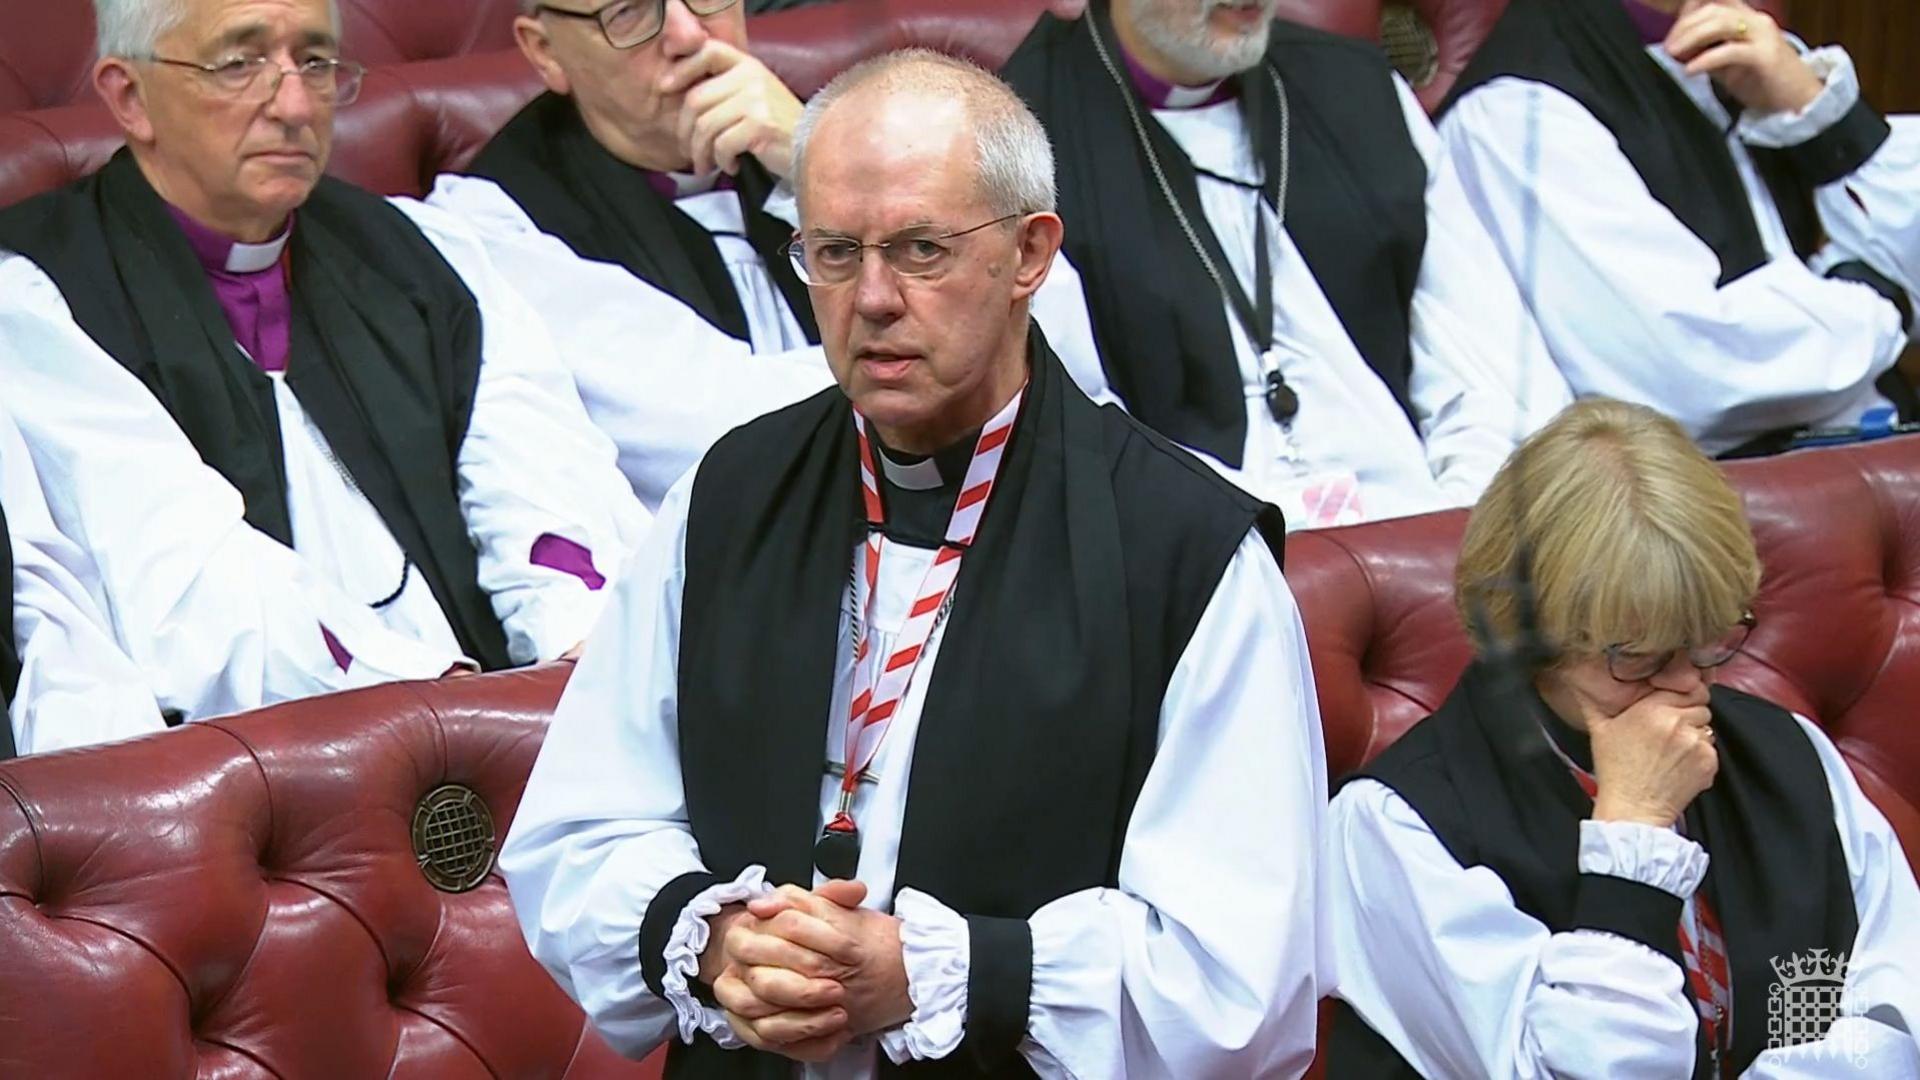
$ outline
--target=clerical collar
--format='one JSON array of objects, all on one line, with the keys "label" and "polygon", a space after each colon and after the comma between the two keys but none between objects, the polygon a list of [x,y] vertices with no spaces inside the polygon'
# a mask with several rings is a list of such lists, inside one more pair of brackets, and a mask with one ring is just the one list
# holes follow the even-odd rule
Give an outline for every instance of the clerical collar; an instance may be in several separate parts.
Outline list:
[{"label": "clerical collar", "polygon": [[931,457],[923,457],[913,461],[896,460],[892,452],[883,450],[881,454],[881,466],[888,482],[904,490],[915,491],[935,490],[942,486],[943,478],[937,461]]},{"label": "clerical collar", "polygon": [[718,170],[699,175],[687,173],[671,172],[666,173],[642,170],[647,182],[664,200],[673,201],[694,195],[718,191],[735,190],[735,182],[732,176]]},{"label": "clerical collar", "polygon": [[278,263],[291,236],[293,221],[291,215],[279,235],[263,243],[253,244],[237,242],[200,223],[178,208],[168,205],[169,212],[180,226],[197,258],[205,269],[212,273],[253,274],[270,269]]},{"label": "clerical collar", "polygon": [[963,482],[980,433],[976,429],[930,455],[913,454],[887,447],[874,431],[874,442],[877,449],[883,474],[890,484],[907,491],[928,491]]},{"label": "clerical collar", "polygon": [[1152,73],[1122,46],[1120,51],[1131,80],[1144,103],[1151,109],[1196,109],[1210,106],[1236,98],[1238,94],[1238,79],[1228,78],[1197,86],[1182,86],[1167,82]]},{"label": "clerical collar", "polygon": [[1642,45],[1654,45],[1664,41],[1676,22],[1676,16],[1658,10],[1638,0],[1622,0],[1623,5],[1640,38]]},{"label": "clerical collar", "polygon": [[197,222],[171,205],[167,207],[206,273],[207,281],[240,349],[266,373],[284,371],[290,349],[291,301],[286,274],[272,272],[279,264],[293,229],[292,216],[279,236],[263,244],[240,244]]},{"label": "clerical collar", "polygon": [[960,489],[964,482],[980,433],[975,430],[931,455],[916,455],[886,447],[874,431],[874,443],[885,484],[886,534],[890,539],[916,547],[935,548],[941,544]]}]

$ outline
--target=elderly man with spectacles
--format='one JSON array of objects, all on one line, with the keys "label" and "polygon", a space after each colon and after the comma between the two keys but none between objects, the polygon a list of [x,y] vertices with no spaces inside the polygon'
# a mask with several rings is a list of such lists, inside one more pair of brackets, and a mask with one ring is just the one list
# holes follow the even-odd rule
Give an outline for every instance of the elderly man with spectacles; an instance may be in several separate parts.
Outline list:
[{"label": "elderly man with spectacles", "polygon": [[[619,447],[621,467],[644,503],[653,508],[716,438],[737,424],[830,386],[806,289],[783,254],[798,219],[788,178],[800,102],[772,71],[747,52],[746,5],[735,0],[526,0],[514,26],[520,48],[548,87],[480,151],[464,175],[441,176],[429,201],[470,223],[513,284],[545,314],[588,411]],[[1054,285],[1035,304],[1047,326],[1081,327],[1054,335],[1075,374],[1100,371],[1079,290]]]},{"label": "elderly man with spectacles", "polygon": [[727,433],[672,494],[566,691],[500,859],[530,948],[621,1050],[637,1056],[677,1031],[668,1077],[1298,1076],[1312,1060],[1319,975],[1313,877],[1326,768],[1301,619],[1279,569],[1279,515],[1115,409],[1096,408],[1070,378],[1030,314],[1061,240],[1049,146],[1041,125],[1005,84],[964,62],[917,49],[871,60],[840,76],[809,104],[795,139],[801,238],[792,246],[838,386]]},{"label": "elderly man with spectacles", "polygon": [[[54,521],[101,569],[95,588],[121,623],[115,632],[158,684],[246,669],[254,684],[211,702],[191,694],[172,704],[188,716],[351,684],[372,674],[431,676],[463,662],[492,669],[557,658],[583,639],[645,519],[615,467],[613,446],[589,423],[541,321],[495,271],[482,246],[455,219],[416,202],[391,202],[324,175],[336,109],[356,96],[362,68],[341,56],[336,12],[327,0],[96,0],[101,56],[93,81],[128,142],[101,171],[1,213],[0,286],[0,387],[48,486]],[[166,528],[128,517],[129,505],[177,514]]]},{"label": "elderly man with spectacles", "polygon": [[519,47],[549,88],[504,126],[461,175],[442,176],[428,200],[472,226],[513,285],[544,314],[588,411],[618,447],[621,469],[650,509],[720,434],[749,418],[807,397],[830,384],[805,291],[782,257],[795,217],[791,193],[780,179],[789,169],[791,135],[801,104],[773,73],[745,51],[745,9],[739,0],[525,0],[513,27]]}]

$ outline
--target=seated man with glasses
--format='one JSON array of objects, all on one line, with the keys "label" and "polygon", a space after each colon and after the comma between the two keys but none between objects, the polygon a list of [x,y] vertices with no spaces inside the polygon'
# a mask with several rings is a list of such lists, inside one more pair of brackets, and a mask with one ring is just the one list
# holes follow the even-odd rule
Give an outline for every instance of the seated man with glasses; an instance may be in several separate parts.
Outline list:
[{"label": "seated man with glasses", "polygon": [[[249,526],[297,552],[314,578],[371,608],[394,634],[491,669],[557,658],[583,639],[644,521],[604,436],[589,423],[539,318],[493,269],[481,247],[455,220],[418,203],[395,204],[324,175],[336,109],[356,96],[362,69],[338,56],[337,17],[328,0],[96,0],[100,53],[93,80],[128,142],[99,173],[1,213],[0,341],[24,345],[0,351],[0,385],[36,459],[85,461],[88,446],[186,444],[238,494]],[[239,633],[272,611],[192,602],[204,580],[159,575],[124,587],[183,593],[149,598],[158,612],[218,612]],[[97,557],[142,543],[138,534],[88,535],[87,523],[55,505],[56,524]],[[182,470],[128,468],[124,485],[176,485],[180,500],[197,497]],[[371,660],[330,639],[316,662],[347,670]],[[163,621],[153,635],[192,635],[197,628]]]},{"label": "seated man with glasses", "polygon": [[618,1049],[637,1057],[677,1032],[666,1075],[702,1080],[799,1075],[787,1061],[832,1062],[807,1075],[989,1077],[1297,1076],[1311,1063],[1320,982],[1313,896],[1325,762],[1301,618],[1281,573],[1279,516],[1117,410],[1093,407],[1030,317],[1061,240],[1047,136],[1006,86],[966,62],[914,49],[857,65],[811,100],[795,136],[801,240],[795,249],[838,386],[729,432],[673,491],[560,703],[500,860],[530,947]]},{"label": "seated man with glasses", "polygon": [[428,201],[458,216],[479,234],[511,283],[544,313],[589,413],[618,445],[622,470],[650,508],[720,434],[742,421],[816,393],[833,382],[816,349],[818,335],[804,289],[782,256],[796,217],[790,192],[780,180],[789,170],[791,135],[801,104],[773,73],[745,51],[745,7],[736,0],[526,0],[514,26],[519,47],[549,87],[505,126],[471,163],[468,176],[443,176]]},{"label": "seated man with glasses", "polygon": [[[442,176],[428,201],[473,226],[510,282],[545,314],[590,414],[618,445],[623,472],[650,509],[718,436],[737,424],[830,386],[806,292],[783,255],[798,218],[787,177],[800,102],[762,62],[747,53],[745,6],[736,0],[527,0],[514,24],[519,47],[549,87],[485,146],[463,175]],[[1078,290],[1054,284],[1035,305],[1073,371],[1099,371]]]},{"label": "seated man with glasses", "polygon": [[[1920,1062],[1911,1027],[1920,1014],[1920,892],[1897,836],[1821,729],[1771,702],[1715,684],[1715,673],[1746,646],[1762,572],[1740,498],[1676,422],[1642,406],[1591,398],[1572,406],[1516,450],[1470,515],[1456,573],[1457,604],[1481,655],[1442,706],[1344,784],[1329,808],[1325,895],[1342,1007],[1328,1055],[1338,1077],[1525,1077],[1915,1076]],[[1831,957],[1847,987],[1828,1015],[1803,1018],[1824,1046],[1788,1046],[1776,1036],[1782,967]]]}]

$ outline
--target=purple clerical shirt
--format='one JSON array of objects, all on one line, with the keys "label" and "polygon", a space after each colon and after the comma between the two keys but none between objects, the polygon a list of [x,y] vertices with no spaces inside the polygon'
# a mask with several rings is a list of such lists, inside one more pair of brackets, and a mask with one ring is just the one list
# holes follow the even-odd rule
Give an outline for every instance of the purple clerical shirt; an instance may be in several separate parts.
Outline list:
[{"label": "purple clerical shirt", "polygon": [[[178,209],[168,207],[205,272],[237,342],[264,372],[285,371],[289,349],[291,300],[283,256],[294,226],[291,218],[278,236],[264,244],[240,244],[205,226]],[[572,575],[596,592],[607,583],[594,565],[590,548],[548,532],[535,539],[530,555],[530,563]],[[342,671],[349,670],[354,657],[325,625],[320,626],[328,650]]]},{"label": "purple clerical shirt", "polygon": [[1663,42],[1675,23],[1675,17],[1636,0],[1622,0],[1627,13],[1640,37],[1642,44],[1651,45]]},{"label": "purple clerical shirt", "polygon": [[665,200],[672,202],[684,197],[716,191],[733,191],[736,185],[733,177],[723,172],[706,177],[695,177],[688,174],[673,174],[642,170],[643,176],[651,188]]},{"label": "purple clerical shirt", "polygon": [[1196,86],[1179,86],[1168,82],[1151,73],[1134,57],[1122,48],[1121,53],[1132,83],[1144,102],[1152,109],[1186,109],[1206,107],[1236,98],[1238,93],[1238,80],[1231,78]]},{"label": "purple clerical shirt", "polygon": [[263,371],[277,372],[285,370],[289,348],[291,298],[282,259],[293,228],[292,218],[277,237],[263,244],[241,244],[197,222],[179,209],[168,207],[206,273],[236,341]]}]

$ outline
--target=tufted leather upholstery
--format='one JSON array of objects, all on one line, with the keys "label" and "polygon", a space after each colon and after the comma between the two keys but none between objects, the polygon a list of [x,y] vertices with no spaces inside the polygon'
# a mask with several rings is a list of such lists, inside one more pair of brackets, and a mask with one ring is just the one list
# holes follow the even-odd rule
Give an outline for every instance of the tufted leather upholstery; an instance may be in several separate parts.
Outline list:
[{"label": "tufted leather upholstery", "polygon": [[1382,0],[1278,0],[1276,11],[1277,17],[1331,32],[1366,39],[1377,38],[1382,8]]},{"label": "tufted leather upholstery", "polygon": [[342,41],[351,56],[373,67],[514,48],[512,21],[521,8],[517,0],[336,0],[342,20]]},{"label": "tufted leather upholstery", "polygon": [[[92,101],[90,77],[94,55],[94,15],[91,0],[17,0],[0,11],[0,113]],[[421,3],[410,0],[338,0],[343,37],[353,57],[371,65],[385,65],[512,48],[511,22],[519,0],[445,0],[439,3]]]},{"label": "tufted leather upholstery", "polygon": [[[98,749],[22,759],[0,766],[0,1002],[0,1076],[255,1075],[269,1068],[290,1079],[344,1076],[647,1076],[616,1060],[524,952],[497,876],[466,895],[436,893],[412,864],[407,827],[417,798],[450,779],[477,789],[503,837],[565,668],[390,687],[294,704]],[[1730,465],[1748,506],[1766,571],[1752,640],[1724,677],[1811,717],[1831,734],[1916,861],[1920,861],[1920,583],[1920,437]],[[1459,512],[1291,536],[1287,572],[1305,618],[1332,770],[1341,774],[1376,753],[1439,703],[1469,657],[1447,584],[1466,514]],[[111,1002],[113,1038],[106,1038],[101,1002]]]},{"label": "tufted leather upholstery", "polygon": [[[1752,521],[1766,576],[1754,608],[1759,624],[1742,654],[1723,670],[1723,679],[1810,717],[1832,736],[1869,793],[1894,824],[1911,859],[1920,864],[1920,621],[1920,437],[1815,451],[1728,465]],[[1339,775],[1361,765],[1440,703],[1470,656],[1451,602],[1451,574],[1467,513],[1458,512],[1294,535],[1289,542],[1286,571],[1305,617],[1324,722],[1330,770]]]},{"label": "tufted leather upholstery", "polygon": [[[349,53],[374,65],[358,102],[340,113],[332,172],[376,191],[421,195],[438,173],[463,166],[499,126],[541,89],[539,79],[511,45],[510,23],[516,0],[446,3],[401,4],[390,0],[344,0],[342,8]],[[0,29],[0,205],[6,205],[82,175],[104,162],[121,141],[117,130],[85,86],[92,31],[90,4],[76,0],[69,3],[20,6],[28,22],[15,37]],[[754,51],[803,96],[816,92],[833,74],[871,54],[913,44],[943,49],[997,68],[1046,9],[1071,18],[1083,11],[1085,0],[979,0],[960,6],[944,0],[838,0],[751,18],[748,31]],[[1379,19],[1379,0],[1281,0],[1280,15],[1341,33],[1371,37]],[[45,48],[14,52],[36,34]],[[36,110],[4,115],[8,108]]]},{"label": "tufted leather upholstery", "polygon": [[990,68],[998,67],[1024,37],[1043,10],[1074,17],[1084,8],[1085,0],[986,0],[962,5],[945,0],[840,0],[758,16],[747,23],[751,48],[802,98],[812,95],[835,74],[863,58],[910,45],[923,45],[969,58]]},{"label": "tufted leather upholstery", "polygon": [[[340,113],[331,173],[389,194],[422,194],[438,173],[463,166],[499,126],[542,88],[538,78],[506,37],[499,42],[459,28],[483,21],[509,27],[514,0],[486,0],[478,16],[464,3],[406,5],[390,0],[349,0],[343,11],[352,55],[414,57],[458,40],[507,46],[500,50],[374,67],[357,102]],[[748,31],[754,50],[800,94],[811,94],[836,72],[876,52],[916,43],[952,51],[996,67],[1024,36],[1043,9],[1076,15],[1085,0],[975,0],[963,6],[944,0],[839,0],[751,18]],[[91,102],[0,116],[0,207],[78,177],[103,163],[122,140],[103,108]],[[0,49],[0,96],[5,94],[5,51]],[[434,21],[421,12],[438,12],[445,29],[430,33]],[[361,40],[388,42],[362,51]]]},{"label": "tufted leather upholstery", "polygon": [[19,0],[0,7],[0,113],[48,107],[92,97],[89,82],[94,49],[93,9],[89,0]]},{"label": "tufted leather upholstery", "polygon": [[39,1078],[277,1076],[288,1078],[397,1077],[647,1077],[656,1071],[618,1058],[526,952],[498,874],[465,894],[436,892],[415,864],[409,833],[417,800],[444,782],[467,784],[483,798],[503,839],[566,671],[551,669],[420,685],[399,685],[289,705],[96,749],[17,760],[0,768],[0,1034],[0,1075]]},{"label": "tufted leather upholstery", "polygon": [[100,168],[123,142],[120,130],[104,107],[92,104],[62,106],[31,112],[0,115],[0,207],[37,193],[67,183]]}]

